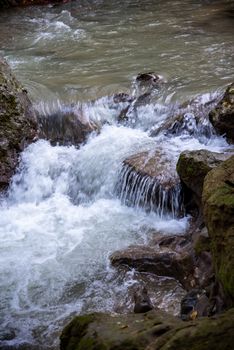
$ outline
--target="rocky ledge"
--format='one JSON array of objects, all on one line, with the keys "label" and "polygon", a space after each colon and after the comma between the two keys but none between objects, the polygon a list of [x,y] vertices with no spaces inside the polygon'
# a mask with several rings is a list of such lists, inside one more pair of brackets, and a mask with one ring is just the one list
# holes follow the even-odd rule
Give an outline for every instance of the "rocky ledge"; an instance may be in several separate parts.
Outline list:
[{"label": "rocky ledge", "polygon": [[184,322],[159,310],[154,310],[144,314],[110,315],[97,313],[74,318],[65,328],[61,336],[61,342],[60,349],[63,350],[151,350],[159,349],[164,350],[168,349],[173,350],[187,349],[194,350],[206,350],[210,349],[221,350],[227,350],[232,348],[233,342],[234,316],[234,309],[231,309],[218,317],[206,318],[196,321]]}]

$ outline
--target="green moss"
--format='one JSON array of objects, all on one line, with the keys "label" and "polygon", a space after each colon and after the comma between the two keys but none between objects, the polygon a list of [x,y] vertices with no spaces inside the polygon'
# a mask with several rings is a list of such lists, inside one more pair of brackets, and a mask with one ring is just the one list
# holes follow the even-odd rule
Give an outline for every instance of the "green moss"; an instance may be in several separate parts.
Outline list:
[{"label": "green moss", "polygon": [[201,254],[202,252],[206,251],[210,251],[211,248],[210,243],[210,239],[211,238],[207,237],[200,236],[197,240],[194,247],[195,252],[197,256]]},{"label": "green moss", "polygon": [[65,349],[68,350],[75,350],[80,341],[81,338],[85,336],[87,328],[88,328],[89,324],[93,322],[95,318],[95,314],[88,314],[90,315],[85,315],[77,317],[74,318],[64,329],[60,337],[61,345],[61,350]]},{"label": "green moss", "polygon": [[[72,350],[108,350],[108,349],[105,345],[100,343],[94,338],[89,338],[90,337],[86,338],[82,338],[74,349],[72,346],[71,349]],[[71,348],[66,348],[69,350]]]},{"label": "green moss", "polygon": [[209,198],[209,203],[210,201],[211,205],[226,206],[234,209],[234,190],[231,186],[224,184],[224,185],[218,188],[217,189],[213,195]]}]

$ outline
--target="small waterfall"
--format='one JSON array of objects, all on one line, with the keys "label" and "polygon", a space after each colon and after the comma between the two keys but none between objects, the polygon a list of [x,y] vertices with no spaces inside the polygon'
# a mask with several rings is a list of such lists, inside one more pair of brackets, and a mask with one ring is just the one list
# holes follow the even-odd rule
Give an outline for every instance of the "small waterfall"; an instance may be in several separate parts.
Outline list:
[{"label": "small waterfall", "polygon": [[119,175],[119,180],[116,187],[116,191],[123,204],[130,206],[134,206],[143,208],[147,211],[154,212],[161,217],[167,214],[171,214],[174,217],[178,217],[183,212],[181,186],[177,179],[171,179],[167,182],[162,182],[160,178],[154,177],[135,171],[132,167],[124,163]]}]

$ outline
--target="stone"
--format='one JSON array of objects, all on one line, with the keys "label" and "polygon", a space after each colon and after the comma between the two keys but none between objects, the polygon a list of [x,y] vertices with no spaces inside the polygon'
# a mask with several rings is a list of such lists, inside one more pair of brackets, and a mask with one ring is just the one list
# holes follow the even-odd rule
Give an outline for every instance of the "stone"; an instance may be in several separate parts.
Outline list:
[{"label": "stone", "polygon": [[189,211],[195,207],[201,215],[201,206],[203,186],[204,179],[208,172],[219,165],[231,155],[228,152],[227,154],[221,153],[223,154],[213,152],[206,150],[200,150],[196,151],[185,151],[181,153],[177,163],[176,169],[183,185],[185,205]]},{"label": "stone", "polygon": [[167,247],[163,247],[161,246],[159,250],[155,247],[147,246],[141,246],[130,246],[123,250],[117,251],[111,254],[110,258],[111,264],[115,267],[127,266],[133,269],[135,269],[141,272],[153,273],[159,276],[163,276],[172,277],[176,279],[187,289],[191,288],[191,281],[193,277],[193,258],[190,253],[186,248],[180,251],[173,250]]},{"label": "stone", "polygon": [[136,85],[138,89],[141,93],[138,92],[138,96],[147,91],[148,92],[154,89],[158,89],[166,82],[164,78],[160,75],[157,74],[153,72],[149,72],[147,73],[139,73],[136,78]]},{"label": "stone", "polygon": [[159,310],[153,310],[146,313],[117,315],[97,313],[75,317],[64,329],[60,338],[60,350],[132,350],[159,349],[182,350],[186,349],[195,350],[206,350],[210,349],[221,350],[227,350],[232,349],[233,345],[234,313],[234,309],[231,309],[217,317],[196,319],[192,321],[184,322]]},{"label": "stone", "polygon": [[[134,83],[134,96],[127,97],[126,94],[121,94],[124,96],[124,102],[128,102],[128,105],[121,110],[117,119],[120,123],[124,123],[128,125],[134,126],[138,118],[138,108],[147,105],[151,103],[153,99],[159,95],[163,90],[162,88],[166,81],[163,77],[152,72],[147,73],[142,73],[138,74]],[[117,93],[117,98],[120,94],[118,94]],[[116,98],[113,99],[116,101]]]},{"label": "stone", "polygon": [[70,1],[68,0],[4,0],[0,2],[0,7],[7,8],[20,6],[24,6],[41,5],[56,4],[60,2],[64,3]]},{"label": "stone", "polygon": [[180,316],[183,321],[187,321],[199,317],[207,316],[208,314],[209,304],[209,300],[204,291],[196,289],[192,289],[185,295],[181,302],[181,314]]},{"label": "stone", "polygon": [[6,189],[9,184],[11,178],[14,173],[19,161],[20,152],[32,142],[36,140],[38,135],[38,125],[36,115],[26,91],[17,80],[12,73],[8,64],[4,59],[0,58],[0,191]]},{"label": "stone", "polygon": [[209,113],[209,117],[210,121],[214,127],[217,132],[222,135],[225,135],[229,141],[233,143],[234,141],[234,83],[233,83],[229,86],[228,86],[224,94],[224,95],[215,108]]},{"label": "stone", "polygon": [[144,313],[149,311],[153,309],[153,306],[148,294],[146,287],[143,288],[143,289],[134,293],[134,303],[135,301],[134,309],[134,313]]},{"label": "stone", "polygon": [[211,242],[211,250],[216,276],[221,283],[231,306],[234,302],[234,253],[233,255],[234,249],[234,156],[232,156],[210,172],[205,176],[202,198],[204,219],[206,224]]},{"label": "stone", "polygon": [[161,215],[171,211],[175,216],[179,216],[181,212],[180,190],[181,190],[178,176],[173,168],[171,157],[162,150],[157,150],[152,152],[147,151],[135,154],[124,160],[116,190],[124,204],[142,207],[147,211],[155,211]]},{"label": "stone", "polygon": [[170,112],[167,118],[163,123],[158,126],[157,124],[151,129],[150,134],[151,137],[155,137],[162,133],[167,136],[182,135],[193,136],[203,141],[204,137],[209,139],[214,133],[213,127],[209,120],[208,115],[211,110],[217,105],[219,96],[217,95],[213,96],[211,93],[209,100],[205,102],[203,100],[203,95],[199,95],[193,99],[185,102],[178,106],[176,104],[170,106]]},{"label": "stone", "polygon": [[82,115],[82,111],[76,112],[72,108],[65,110],[61,110],[53,114],[39,117],[40,129],[40,137],[49,140],[52,145],[73,145],[77,146],[85,142],[90,134],[93,132],[99,132],[99,126],[93,123],[86,120]]}]

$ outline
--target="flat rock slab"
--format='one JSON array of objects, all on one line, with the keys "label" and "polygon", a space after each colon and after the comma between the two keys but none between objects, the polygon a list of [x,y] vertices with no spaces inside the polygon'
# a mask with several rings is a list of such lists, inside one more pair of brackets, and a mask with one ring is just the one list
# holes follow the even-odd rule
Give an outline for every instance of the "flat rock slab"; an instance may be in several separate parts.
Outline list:
[{"label": "flat rock slab", "polygon": [[185,251],[178,252],[174,251],[169,248],[165,247],[161,247],[160,249],[152,248],[148,246],[142,246],[129,246],[127,249],[114,252],[110,257],[111,264],[116,267],[125,266],[136,269],[141,272],[148,272],[155,274],[159,276],[163,276],[172,277],[178,280],[184,286],[188,287],[189,282],[190,280],[189,276],[192,276],[193,272],[193,259],[190,253]]}]

